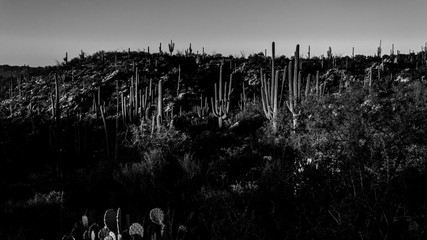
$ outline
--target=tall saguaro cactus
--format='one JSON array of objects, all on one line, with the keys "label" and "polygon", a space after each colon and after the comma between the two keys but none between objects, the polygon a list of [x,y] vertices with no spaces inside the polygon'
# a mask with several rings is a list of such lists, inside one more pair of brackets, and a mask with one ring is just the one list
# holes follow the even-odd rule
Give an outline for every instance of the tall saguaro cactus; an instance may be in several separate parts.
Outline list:
[{"label": "tall saguaro cactus", "polygon": [[163,80],[159,80],[158,85],[158,101],[157,114],[157,118],[156,120],[157,124],[157,128],[159,132],[162,124],[163,116]]},{"label": "tall saguaro cactus", "polygon": [[275,71],[274,63],[275,55],[275,44],[273,41],[272,45],[271,76],[270,81],[268,82],[261,69],[260,73],[261,75],[261,95],[263,110],[266,116],[272,124],[273,133],[277,132],[277,124],[278,102],[278,79],[279,71]]},{"label": "tall saguaro cactus", "polygon": [[272,124],[272,128],[274,133],[277,132],[277,124],[278,102],[278,79],[279,71],[276,71],[274,79],[272,76],[269,83],[267,80],[265,74],[264,76],[261,68],[261,95],[263,110],[266,116],[270,121]]},{"label": "tall saguaro cactus", "polygon": [[178,73],[177,88],[177,97],[179,97],[180,86],[181,78],[181,69],[179,64],[178,69]]},{"label": "tall saguaro cactus", "polygon": [[293,77],[292,76],[292,62],[289,62],[288,69],[289,67],[289,77],[288,81],[289,93],[289,101],[287,102],[287,106],[293,117],[293,127],[295,130],[298,125],[298,118],[301,112],[296,110],[301,101],[301,75],[299,67],[299,44],[298,46],[297,44],[296,49],[294,56],[294,60]]},{"label": "tall saguaro cactus", "polygon": [[223,120],[227,118],[227,115],[229,111],[230,97],[232,90],[232,73],[230,76],[229,86],[227,90],[227,83],[226,81],[224,85],[224,89],[223,90],[222,74],[222,69],[223,65],[221,62],[220,68],[219,81],[217,86],[216,82],[214,88],[215,93],[214,98],[211,98],[211,102],[212,110],[213,114],[218,118],[218,122],[219,128],[222,128],[223,122]]},{"label": "tall saguaro cactus", "polygon": [[377,56],[380,57],[381,57],[382,51],[382,46],[381,48],[382,42],[382,40],[380,40],[379,46],[377,50]]},{"label": "tall saguaro cactus", "polygon": [[61,116],[60,109],[61,111],[60,104],[59,87],[58,76],[59,75],[55,74],[55,109],[54,111],[55,115],[55,119],[57,127],[58,128],[59,128],[60,116]]}]

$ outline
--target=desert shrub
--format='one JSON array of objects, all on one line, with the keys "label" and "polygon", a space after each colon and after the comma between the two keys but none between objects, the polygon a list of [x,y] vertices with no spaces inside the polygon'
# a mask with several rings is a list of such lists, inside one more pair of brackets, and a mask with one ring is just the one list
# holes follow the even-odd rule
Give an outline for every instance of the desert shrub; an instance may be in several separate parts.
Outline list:
[{"label": "desert shrub", "polygon": [[390,98],[378,98],[375,94],[368,95],[364,89],[355,89],[325,98],[317,102],[307,102],[304,107],[303,128],[290,135],[289,143],[297,150],[297,160],[298,168],[295,172],[295,185],[299,190],[297,195],[298,207],[302,209],[304,218],[311,221],[309,229],[316,236],[346,236],[350,238],[385,238],[398,228],[407,229],[412,220],[405,223],[395,220],[397,216],[404,218],[408,214],[419,216],[419,212],[413,211],[415,204],[425,198],[425,194],[418,195],[414,202],[403,196],[415,194],[411,189],[418,189],[413,181],[408,182],[407,174],[411,173],[415,179],[423,179],[425,175],[425,164],[420,156],[425,153],[425,134],[423,134],[426,125],[425,114],[425,86],[415,82],[394,87]]},{"label": "desert shrub", "polygon": [[[254,211],[249,207],[251,203],[251,198],[248,198],[248,195],[241,197],[239,192],[228,190],[219,190],[203,188],[198,196],[199,202],[203,203],[199,209],[199,218],[205,229],[207,229],[207,234],[206,238],[213,239],[254,239],[265,236],[265,233],[263,229],[258,227],[256,217]],[[252,195],[248,191],[247,194]]]}]

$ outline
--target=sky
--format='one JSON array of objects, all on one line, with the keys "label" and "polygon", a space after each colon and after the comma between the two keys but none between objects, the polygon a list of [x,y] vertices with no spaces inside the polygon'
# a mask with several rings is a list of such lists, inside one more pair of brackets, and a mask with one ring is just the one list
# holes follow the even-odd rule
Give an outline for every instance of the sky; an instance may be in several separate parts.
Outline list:
[{"label": "sky", "polygon": [[382,39],[383,52],[388,54],[392,44],[403,53],[413,50],[419,51],[427,40],[427,33],[425,29],[427,4],[427,0],[119,0],[0,0],[0,64],[40,66],[53,65],[62,60],[68,51],[69,59],[76,57],[81,50],[89,54],[102,50],[108,51],[143,50],[149,46],[151,52],[157,52],[161,41],[163,51],[167,51],[167,44],[172,40],[176,43],[175,50],[183,51],[192,43],[193,52],[201,51],[204,46],[206,53],[219,53],[238,56],[270,51],[272,41],[276,42],[276,55],[292,55],[296,44],[300,44],[302,53],[306,55],[309,44],[312,56],[325,54],[330,45],[335,55],[350,55],[353,46],[356,54],[374,55]]}]

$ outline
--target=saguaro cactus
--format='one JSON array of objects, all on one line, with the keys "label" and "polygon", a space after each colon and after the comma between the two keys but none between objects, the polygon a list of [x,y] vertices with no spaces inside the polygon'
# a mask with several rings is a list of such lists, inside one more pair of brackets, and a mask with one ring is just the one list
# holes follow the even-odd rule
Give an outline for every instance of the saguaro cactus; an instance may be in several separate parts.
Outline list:
[{"label": "saguaro cactus", "polygon": [[232,90],[232,73],[230,76],[230,80],[228,90],[227,87],[227,82],[225,82],[225,86],[223,91],[222,74],[222,70],[223,64],[221,64],[220,69],[220,73],[218,85],[215,82],[214,89],[215,93],[214,98],[211,98],[211,102],[212,110],[213,114],[218,118],[218,122],[219,128],[223,128],[222,127],[223,120],[227,118],[227,115],[229,111],[230,97]]},{"label": "saguaro cactus", "polygon": [[157,116],[157,128],[159,132],[162,124],[163,116],[163,90],[162,86],[163,84],[163,80],[159,80],[158,85],[158,99]]},{"label": "saguaro cactus", "polygon": [[170,54],[171,56],[173,52],[175,47],[175,43],[171,40],[171,41],[168,45]]},{"label": "saguaro cactus", "polygon": [[297,45],[294,57],[293,78],[292,75],[292,62],[289,62],[288,68],[289,70],[289,77],[288,81],[289,93],[289,101],[286,103],[289,110],[292,114],[293,118],[293,127],[295,130],[298,125],[298,118],[300,114],[300,111],[297,111],[298,104],[301,102],[301,76],[299,66],[299,45]]},{"label": "saguaro cactus", "polygon": [[274,63],[275,55],[275,44],[273,41],[272,46],[271,71],[271,75],[270,82],[267,81],[266,77],[263,73],[262,68],[260,72],[261,76],[261,95],[263,110],[266,116],[272,124],[273,133],[277,132],[277,124],[278,102],[278,79],[279,71],[275,71]]},{"label": "saguaro cactus", "polygon": [[59,90],[59,86],[58,77],[56,73],[55,75],[55,112],[54,110],[55,116],[55,120],[57,125],[57,129],[59,127],[60,117],[61,116],[60,109],[60,101]]},{"label": "saguaro cactus", "polygon": [[272,124],[272,128],[274,133],[277,132],[277,124],[278,102],[278,79],[279,71],[276,71],[275,77],[270,79],[270,82],[268,82],[265,75],[263,77],[263,73],[261,68],[261,95],[263,110],[266,116],[270,121]]},{"label": "saguaro cactus", "polygon": [[241,111],[247,110],[246,109],[247,98],[246,96],[245,85],[243,81],[242,86],[242,93],[240,95],[239,107]]},{"label": "saguaro cactus", "polygon": [[199,118],[204,119],[207,115],[208,117],[209,109],[207,97],[203,99],[203,95],[201,95],[200,98],[200,105],[196,106],[197,113],[199,117]]},{"label": "saguaro cactus", "polygon": [[382,46],[382,40],[380,40],[380,42],[379,46],[377,50],[377,53],[378,57],[381,57],[382,49],[381,44]]},{"label": "saguaro cactus", "polygon": [[177,88],[177,97],[179,97],[180,86],[181,78],[181,69],[179,64],[178,69],[178,73]]},{"label": "saguaro cactus", "polygon": [[85,58],[85,54],[82,49],[81,52],[79,55],[81,61],[83,62]]},{"label": "saguaro cactus", "polygon": [[328,60],[331,60],[332,58],[332,50],[330,46],[329,47],[329,48],[327,52],[327,56]]}]

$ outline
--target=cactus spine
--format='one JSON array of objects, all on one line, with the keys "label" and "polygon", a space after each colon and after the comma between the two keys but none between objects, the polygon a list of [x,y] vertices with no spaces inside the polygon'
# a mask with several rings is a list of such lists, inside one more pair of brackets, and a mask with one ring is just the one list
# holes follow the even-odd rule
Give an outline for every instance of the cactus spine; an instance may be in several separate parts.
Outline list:
[{"label": "cactus spine", "polygon": [[218,118],[218,122],[219,128],[222,128],[223,122],[223,120],[227,118],[227,115],[229,111],[230,96],[232,91],[232,73],[230,76],[230,80],[228,90],[227,87],[227,82],[225,82],[225,86],[223,91],[222,74],[222,69],[223,65],[221,62],[220,69],[219,79],[218,86],[215,82],[214,88],[215,94],[214,93],[214,98],[211,98],[211,102],[212,110],[213,114]]}]

